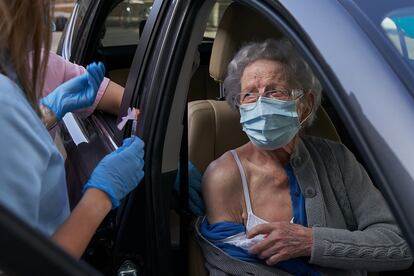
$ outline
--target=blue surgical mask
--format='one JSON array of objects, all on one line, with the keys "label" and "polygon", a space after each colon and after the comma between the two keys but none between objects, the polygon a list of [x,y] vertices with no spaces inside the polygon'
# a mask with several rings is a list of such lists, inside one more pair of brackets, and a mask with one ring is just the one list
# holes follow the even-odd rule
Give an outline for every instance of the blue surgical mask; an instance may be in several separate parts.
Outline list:
[{"label": "blue surgical mask", "polygon": [[260,148],[268,150],[273,150],[284,146],[290,142],[298,132],[301,126],[296,109],[296,103],[298,99],[289,101],[283,101],[260,96],[256,103],[244,104],[240,106],[240,113],[241,117],[240,122],[243,128],[243,131],[246,133],[253,144]]}]

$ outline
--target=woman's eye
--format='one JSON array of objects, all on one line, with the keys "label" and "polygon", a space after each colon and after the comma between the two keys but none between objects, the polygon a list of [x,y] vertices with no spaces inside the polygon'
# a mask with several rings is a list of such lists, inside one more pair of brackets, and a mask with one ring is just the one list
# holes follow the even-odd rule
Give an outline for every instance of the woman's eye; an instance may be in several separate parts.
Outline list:
[{"label": "woman's eye", "polygon": [[289,97],[289,92],[286,90],[273,90],[275,91],[270,91],[270,93],[268,95],[269,97],[278,99],[283,98]]},{"label": "woman's eye", "polygon": [[285,94],[281,91],[273,91],[271,94],[272,97],[279,97],[284,95]]},{"label": "woman's eye", "polygon": [[258,93],[247,93],[246,96],[246,98],[251,99],[252,98],[256,98],[257,94]]},{"label": "woman's eye", "polygon": [[240,102],[247,103],[254,101],[257,97],[257,93],[251,92],[247,92],[240,95]]}]

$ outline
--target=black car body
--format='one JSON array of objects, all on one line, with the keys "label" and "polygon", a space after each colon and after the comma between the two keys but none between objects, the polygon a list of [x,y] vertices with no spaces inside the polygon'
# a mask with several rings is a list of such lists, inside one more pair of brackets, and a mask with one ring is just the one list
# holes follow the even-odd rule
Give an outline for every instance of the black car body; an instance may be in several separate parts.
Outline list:
[{"label": "black car body", "polygon": [[[137,133],[145,142],[145,176],[139,187],[126,198],[120,208],[109,215],[100,228],[83,258],[105,274],[114,274],[126,259],[135,264],[142,275],[186,275],[191,271],[192,255],[188,252],[191,215],[188,206],[187,163],[188,159],[187,122],[187,102],[198,98],[191,98],[192,76],[198,74],[208,78],[208,67],[214,39],[202,36],[205,29],[214,25],[208,18],[215,1],[176,0],[172,1],[97,1],[79,0],[67,25],[59,49],[64,58],[83,65],[96,60],[104,61],[110,77],[113,71],[125,73],[118,81],[126,88],[118,118],[98,111],[88,118],[76,118],[61,125],[62,138],[67,152],[67,174],[72,204],[79,199],[81,188],[100,159],[119,145],[123,138],[130,135],[131,125],[120,132],[115,126],[129,107],[138,107],[141,111]],[[409,34],[399,40],[391,39],[393,30],[385,29],[381,24],[387,17],[392,18],[402,10],[414,17],[414,4],[409,0],[380,1],[338,0],[290,1],[242,0],[237,2],[268,20],[286,37],[290,40],[311,66],[323,85],[325,97],[324,105],[344,143],[357,155],[388,202],[410,246],[414,250],[414,218],[411,214],[414,196],[414,127],[414,88],[413,45]],[[105,44],[105,37],[113,24],[120,28],[136,28],[137,37],[125,34],[127,42]],[[87,142],[76,146],[71,135],[76,129],[82,133]],[[221,101],[220,84],[214,84],[211,79],[203,82],[217,90],[216,97]],[[180,165],[181,192],[175,192],[174,183]],[[194,61],[197,51],[200,56],[199,71],[193,74]],[[230,1],[219,1],[222,5],[216,13],[219,17]],[[143,11],[132,15],[133,5],[140,5]]]}]

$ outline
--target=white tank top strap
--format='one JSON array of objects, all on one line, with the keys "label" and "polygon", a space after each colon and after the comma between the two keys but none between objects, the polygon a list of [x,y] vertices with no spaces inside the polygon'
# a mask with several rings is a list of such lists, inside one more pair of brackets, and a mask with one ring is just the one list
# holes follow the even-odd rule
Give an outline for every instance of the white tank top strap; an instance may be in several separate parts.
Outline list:
[{"label": "white tank top strap", "polygon": [[242,182],[244,195],[246,206],[247,211],[248,215],[251,214],[253,214],[251,204],[248,187],[246,175],[242,164],[236,151],[237,150],[232,150],[229,152],[231,152],[237,164],[241,178]]}]

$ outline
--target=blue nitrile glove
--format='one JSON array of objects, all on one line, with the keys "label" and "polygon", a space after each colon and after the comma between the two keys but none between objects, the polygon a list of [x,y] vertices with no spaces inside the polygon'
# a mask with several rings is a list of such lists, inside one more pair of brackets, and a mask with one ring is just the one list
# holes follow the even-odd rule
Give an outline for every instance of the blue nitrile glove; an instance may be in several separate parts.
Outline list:
[{"label": "blue nitrile glove", "polygon": [[[192,213],[197,216],[205,215],[205,209],[203,200],[202,195],[201,187],[202,181],[202,175],[194,165],[189,161],[188,164],[189,189],[189,207]],[[175,188],[179,193],[180,187],[180,171],[178,170],[176,179],[175,184]]]},{"label": "blue nitrile glove", "polygon": [[99,88],[104,77],[105,69],[103,63],[92,63],[87,66],[87,71],[86,73],[71,79],[60,85],[48,95],[40,100],[40,103],[53,111],[57,119],[60,120],[66,113],[91,106],[94,102]]},{"label": "blue nitrile glove", "polygon": [[144,175],[143,167],[144,165],[144,143],[139,137],[132,137],[124,140],[123,145],[113,152],[103,158],[93,172],[89,180],[83,188],[83,193],[89,188],[96,188],[106,193],[112,201],[112,208],[118,207],[122,199],[139,184]]}]

